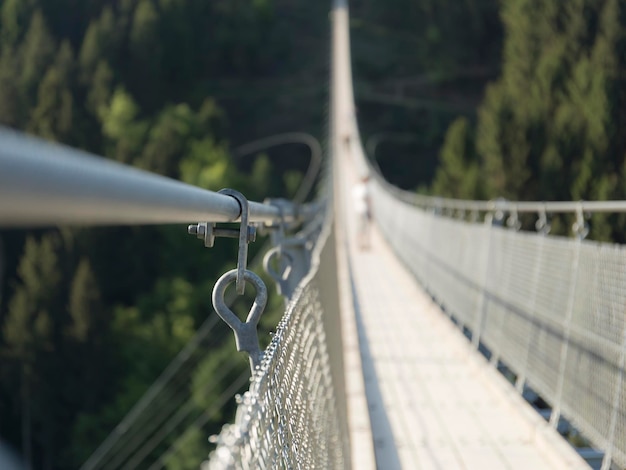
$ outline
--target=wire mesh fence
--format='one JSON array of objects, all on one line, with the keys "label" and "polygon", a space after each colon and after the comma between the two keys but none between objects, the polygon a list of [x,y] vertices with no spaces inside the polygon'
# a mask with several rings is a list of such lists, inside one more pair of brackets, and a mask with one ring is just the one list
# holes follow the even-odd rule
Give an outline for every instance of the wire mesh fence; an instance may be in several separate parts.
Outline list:
[{"label": "wire mesh fence", "polygon": [[[214,470],[232,468],[250,469],[265,468],[305,469],[314,468],[345,468],[349,457],[345,451],[348,447],[341,401],[342,390],[340,365],[331,361],[330,349],[340,349],[340,336],[331,325],[338,312],[336,294],[328,291],[328,277],[336,276],[332,255],[333,244],[327,241],[331,233],[330,220],[327,220],[318,236],[312,254],[312,270],[295,291],[264,355],[261,364],[253,374],[249,391],[240,397],[235,422],[225,426],[219,436],[212,437],[218,446],[201,468]],[[320,256],[326,260],[320,263]]]},{"label": "wire mesh fence", "polygon": [[626,466],[626,384],[624,378],[626,349],[626,246],[512,230],[494,223],[493,214],[488,213],[485,221],[472,223],[462,218],[445,217],[432,210],[425,210],[404,201],[388,190],[381,181],[372,184],[374,211],[378,224],[396,252],[420,282],[445,309],[471,331],[473,341],[480,342],[544,398],[550,404],[557,418],[560,412],[597,446],[605,451],[606,458],[622,466]]}]

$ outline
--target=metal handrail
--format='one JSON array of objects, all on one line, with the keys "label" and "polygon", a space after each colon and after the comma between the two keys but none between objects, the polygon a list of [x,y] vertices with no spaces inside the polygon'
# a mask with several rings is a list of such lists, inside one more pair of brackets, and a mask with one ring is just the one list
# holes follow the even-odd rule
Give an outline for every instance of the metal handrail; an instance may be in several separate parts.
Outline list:
[{"label": "metal handrail", "polygon": [[494,212],[498,211],[506,213],[539,213],[543,212],[548,213],[617,213],[626,212],[626,200],[588,201],[583,200],[575,201],[512,201],[501,198],[489,200],[466,200],[424,195],[401,189],[387,182],[375,167],[373,163],[367,160],[370,173],[388,190],[402,200],[427,209],[462,211],[473,212]]},{"label": "metal handrail", "polygon": [[[240,206],[236,199],[99,157],[62,145],[51,143],[4,128],[0,128],[0,227],[61,225],[68,224],[93,225],[165,224],[199,221],[214,222],[234,222],[240,217]],[[317,210],[317,204],[294,206],[282,211],[273,205],[250,202],[250,222],[275,223],[282,219],[289,221],[304,219]]]}]

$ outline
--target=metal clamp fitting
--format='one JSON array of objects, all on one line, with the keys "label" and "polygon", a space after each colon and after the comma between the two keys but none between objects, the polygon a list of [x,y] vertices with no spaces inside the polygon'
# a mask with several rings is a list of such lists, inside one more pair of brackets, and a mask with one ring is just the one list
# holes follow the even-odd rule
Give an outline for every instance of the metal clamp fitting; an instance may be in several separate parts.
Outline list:
[{"label": "metal clamp fitting", "polygon": [[492,201],[493,207],[493,212],[492,221],[495,225],[499,226],[503,225],[505,216],[505,211],[504,207],[506,204],[506,200],[503,198],[498,198]]},{"label": "metal clamp fitting", "polygon": [[255,241],[256,237],[256,227],[248,224],[249,216],[249,207],[247,199],[239,192],[232,189],[226,188],[217,192],[230,196],[236,199],[240,208],[240,213],[239,218],[241,223],[239,229],[225,228],[217,228],[215,223],[208,222],[188,225],[188,233],[196,236],[204,241],[205,247],[214,247],[215,237],[239,238],[239,243],[237,265],[237,269],[238,273],[236,285],[236,292],[240,295],[244,293],[245,287],[244,273],[247,266],[248,243]]},{"label": "metal clamp fitting", "polygon": [[[219,237],[226,238],[239,238],[240,230],[216,227],[216,223],[200,223],[196,224],[188,225],[188,233],[192,235],[196,235],[198,239],[204,240],[204,245],[209,248],[213,247],[215,242],[215,238]],[[256,227],[252,226],[248,226],[247,233],[247,237],[248,243],[254,242],[256,239]]]},{"label": "metal clamp fitting", "polygon": [[285,238],[286,226],[284,211],[286,204],[290,204],[287,201],[279,199],[266,199],[264,202],[274,207],[278,210],[279,214],[279,220],[275,224],[271,226],[271,230],[270,234],[273,245],[280,245]]},{"label": "metal clamp fitting", "polygon": [[536,230],[542,235],[546,235],[550,232],[551,228],[551,224],[547,217],[547,213],[545,207],[539,212],[539,215],[535,225]]},{"label": "metal clamp fitting", "polygon": [[589,226],[585,219],[583,212],[583,206],[581,201],[577,207],[576,214],[576,220],[572,226],[572,230],[577,237],[581,240],[585,239],[589,232]]},{"label": "metal clamp fitting", "polygon": [[242,195],[244,194],[232,189],[226,188],[218,191],[218,193],[230,196],[236,199],[240,206],[240,218],[239,243],[237,265],[236,292],[240,295],[244,293],[245,287],[245,281],[244,276],[247,266],[247,258],[249,238],[249,231],[250,227],[255,233],[255,227],[248,225],[249,215],[249,207],[247,199]]},{"label": "metal clamp fitting", "polygon": [[247,281],[254,285],[256,292],[256,297],[247,317],[245,323],[240,320],[225,303],[224,296],[227,286],[238,279],[239,272],[237,268],[227,272],[219,278],[214,287],[212,294],[212,300],[213,306],[218,315],[225,321],[234,332],[237,350],[246,352],[249,356],[250,364],[252,372],[261,364],[262,354],[259,345],[257,330],[257,325],[267,303],[267,288],[259,276],[252,272],[247,270],[243,274],[244,284]]},{"label": "metal clamp fitting", "polygon": [[[265,270],[273,279],[277,283],[279,295],[287,295],[288,290],[287,287],[287,281],[292,270],[293,258],[286,250],[283,250],[282,246],[276,246],[269,250],[265,255],[263,259],[263,266]],[[281,273],[277,272],[272,266],[271,263],[274,258],[277,258],[280,267],[280,260],[284,260],[283,264],[284,268]]]},{"label": "metal clamp fitting", "polygon": [[513,208],[511,211],[509,216],[506,221],[507,227],[516,231],[519,231],[521,227],[521,223],[519,220],[518,215],[517,208]]}]

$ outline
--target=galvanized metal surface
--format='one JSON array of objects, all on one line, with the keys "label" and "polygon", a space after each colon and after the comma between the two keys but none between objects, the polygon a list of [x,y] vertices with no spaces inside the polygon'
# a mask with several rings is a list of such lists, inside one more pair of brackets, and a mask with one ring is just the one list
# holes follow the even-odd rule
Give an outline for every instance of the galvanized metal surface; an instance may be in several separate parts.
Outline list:
[{"label": "galvanized metal surface", "polygon": [[[392,198],[382,205],[380,192],[374,191],[375,212],[386,230],[395,254],[376,228],[368,249],[357,248],[357,216],[350,211],[349,188],[359,180],[355,175],[346,182],[344,197],[345,211],[343,219],[349,224],[352,277],[357,298],[357,322],[360,328],[361,350],[378,468],[469,469],[585,469],[589,467],[543,418],[536,414],[493,367],[475,351],[471,344],[415,281],[407,266],[423,271],[423,279],[428,278],[432,265],[423,257],[415,258],[418,226],[431,242],[439,244],[463,266],[461,254],[472,256],[448,235],[441,241],[442,233],[434,233],[410,212],[399,212]],[[456,284],[442,286],[447,297],[455,297]],[[474,282],[482,278],[476,261],[472,278]],[[402,208],[413,209],[400,202]],[[492,280],[489,270],[486,278]]]},{"label": "galvanized metal surface", "polygon": [[245,351],[249,357],[251,370],[252,374],[260,364],[263,355],[260,349],[257,331],[257,325],[264,310],[267,302],[267,289],[260,277],[251,271],[246,270],[243,272],[244,286],[247,281],[254,286],[256,293],[254,302],[250,310],[245,322],[242,322],[226,304],[224,297],[227,286],[233,282],[238,280],[240,273],[238,269],[234,269],[227,272],[218,279],[214,287],[212,295],[213,306],[216,312],[228,325],[233,331],[235,336],[237,351]]},{"label": "galvanized metal surface", "polygon": [[244,294],[246,280],[244,279],[247,267],[248,247],[250,229],[255,230],[249,224],[249,203],[243,194],[230,188],[224,188],[217,193],[230,196],[238,201],[240,208],[240,224],[237,261],[236,292],[240,295]]},{"label": "galvanized metal surface", "polygon": [[[298,469],[318,468],[343,469],[350,456],[345,454],[347,436],[342,433],[341,411],[338,407],[340,385],[334,380],[327,337],[333,333],[326,330],[324,316],[335,314],[324,307],[319,285],[323,283],[319,260],[323,251],[331,249],[331,244],[326,243],[331,230],[331,219],[329,213],[326,222],[317,232],[309,233],[315,246],[312,253],[311,271],[296,289],[288,305],[284,316],[277,328],[271,343],[265,351],[259,366],[255,370],[250,388],[240,399],[235,424],[226,425],[214,441],[218,444],[210,459],[201,466],[207,469],[248,469],[271,468]],[[326,265],[327,270],[335,267]]]},{"label": "galvanized metal surface", "polygon": [[516,213],[532,213],[539,214],[543,212],[552,213],[592,213],[596,212],[609,213],[621,213],[626,212],[626,201],[532,201],[511,201],[503,199],[487,200],[464,200],[422,195],[400,189],[383,183],[391,193],[399,199],[428,210],[430,209],[443,212],[463,211],[468,212],[501,212],[507,214]]},{"label": "galvanized metal surface", "polygon": [[623,314],[626,299],[626,247],[622,246],[511,230],[488,223],[470,223],[436,215],[399,200],[375,183],[374,188],[374,212],[386,237],[393,242],[393,249],[425,287],[446,310],[472,331],[474,342],[480,342],[538,392],[553,408],[552,424],[556,424],[561,413],[620,465],[626,465],[626,400],[624,377],[626,346],[626,319]]},{"label": "galvanized metal surface", "polygon": [[[241,398],[234,424],[225,426],[219,436],[214,439],[218,445],[208,461],[203,464],[202,469],[251,469],[266,468],[307,469],[311,468],[336,469],[351,468],[350,439],[344,376],[341,318],[338,311],[339,305],[334,233],[332,225],[332,203],[333,187],[328,178],[323,184],[325,190],[322,194],[326,210],[320,223],[313,220],[295,237],[286,239],[280,225],[272,237],[277,246],[287,251],[297,249],[297,259],[290,263],[293,270],[307,268],[304,277],[295,287],[284,281],[284,271],[268,269],[279,280],[281,292],[290,297],[285,314],[275,333],[271,344],[265,351],[261,365],[254,374],[250,390]],[[336,56],[337,43],[347,44],[337,40],[337,33],[347,35],[347,14],[345,1],[335,1],[333,13],[333,56],[345,64],[345,54]],[[331,111],[331,153],[335,154],[338,148],[341,105],[336,104],[341,95],[333,81]],[[272,260],[269,254],[267,264]]]},{"label": "galvanized metal surface", "polygon": [[[76,224],[84,225],[189,223],[193,221],[208,222],[223,222],[236,221],[240,216],[240,206],[233,198],[91,155],[69,147],[50,143],[0,127],[0,226],[38,226]],[[250,202],[250,222],[271,222],[279,218],[278,210],[272,206]],[[294,206],[283,213],[287,219],[304,218],[316,208]]]},{"label": "galvanized metal surface", "polygon": [[[506,388],[497,382],[505,379],[490,375],[488,363],[477,356],[469,344],[422,291],[413,285],[398,280],[398,271],[365,260],[354,264],[354,271],[367,270],[367,275],[357,274],[356,282],[360,300],[364,344],[364,361],[369,370],[366,383],[373,400],[370,404],[379,468],[512,469],[561,469],[588,468],[571,448],[562,456],[552,443],[560,438],[538,414],[534,422],[526,419],[523,408],[530,406],[521,401],[510,400],[506,393]],[[386,293],[373,298],[367,295],[373,288]],[[382,277],[381,271],[391,274]]]}]

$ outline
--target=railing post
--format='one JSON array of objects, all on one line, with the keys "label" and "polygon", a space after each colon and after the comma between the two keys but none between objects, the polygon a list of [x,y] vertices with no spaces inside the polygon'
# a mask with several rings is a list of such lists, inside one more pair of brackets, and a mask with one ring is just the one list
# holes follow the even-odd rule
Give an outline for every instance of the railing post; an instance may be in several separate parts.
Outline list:
[{"label": "railing post", "polygon": [[485,263],[481,277],[479,287],[481,290],[480,297],[476,309],[474,325],[472,329],[472,346],[476,349],[478,349],[480,342],[480,332],[481,332],[484,320],[486,305],[486,292],[490,266],[492,258],[492,237],[494,218],[494,214],[488,211],[485,215],[484,224],[485,228],[488,232],[487,237],[487,242]]},{"label": "railing post", "polygon": [[424,274],[422,277],[424,285],[431,296],[433,295],[432,281],[429,283],[428,273],[432,273],[434,264],[431,259],[434,255],[433,244],[436,219],[438,217],[438,213],[436,209],[432,209],[424,214],[428,214],[428,218],[430,226],[428,228],[428,236],[425,247],[426,247],[426,260]]},{"label": "railing post", "polygon": [[[538,251],[538,255],[535,260],[533,268],[532,284],[532,288],[528,314],[530,315],[531,319],[535,316],[535,309],[537,301],[537,293],[539,282],[540,267],[542,262],[544,249],[546,232],[540,232]],[[515,387],[517,391],[521,394],[523,393],[528,367],[528,363],[529,353],[532,341],[532,332],[529,332],[524,351],[523,352],[524,356],[521,364],[521,368],[517,376]]]},{"label": "railing post", "polygon": [[575,243],[575,249],[572,262],[571,273],[572,273],[567,306],[566,313],[563,323],[563,342],[561,346],[559,368],[557,379],[557,386],[555,392],[555,397],[550,418],[550,424],[555,430],[559,423],[561,408],[561,402],[564,384],[564,378],[566,370],[566,364],[569,347],[570,331],[577,283],[578,279],[579,261],[581,248],[583,237],[578,236]]},{"label": "railing post", "polygon": [[619,368],[618,377],[613,394],[613,398],[610,425],[606,448],[602,463],[601,470],[610,470],[615,436],[615,431],[618,417],[624,378],[624,369],[626,366],[626,326],[625,326],[622,333],[622,343],[619,362]]},{"label": "railing post", "polygon": [[[502,266],[507,270],[504,276],[503,288],[505,289],[504,294],[506,299],[510,293],[511,285],[511,270],[505,268],[511,263],[513,256],[512,250],[505,250],[504,259]],[[517,211],[514,209],[510,214],[506,224],[509,229],[517,232],[521,228],[521,224],[518,219]],[[492,366],[497,367],[500,359],[500,355],[501,345],[494,342],[490,349],[491,355],[489,361]],[[504,327],[504,324],[506,319],[504,315],[501,315],[501,318],[497,326],[498,331],[495,336],[502,339],[501,333]]]}]

